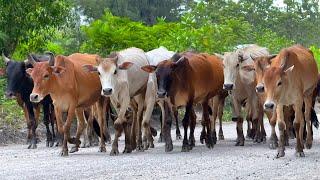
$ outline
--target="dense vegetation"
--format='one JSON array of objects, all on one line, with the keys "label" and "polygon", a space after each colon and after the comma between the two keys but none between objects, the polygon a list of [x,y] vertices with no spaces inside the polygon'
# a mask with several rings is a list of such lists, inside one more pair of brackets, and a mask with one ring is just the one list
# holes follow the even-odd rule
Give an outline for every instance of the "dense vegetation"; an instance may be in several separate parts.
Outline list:
[{"label": "dense vegetation", "polygon": [[[0,0],[0,51],[18,60],[24,60],[29,52],[39,53],[48,50],[58,54],[70,54],[74,52],[85,52],[105,55],[113,51],[133,46],[148,50],[159,47],[161,45],[175,51],[181,51],[191,49],[207,53],[231,51],[239,44],[255,43],[269,48],[271,52],[276,53],[282,48],[297,43],[311,48],[318,60],[320,60],[320,50],[316,47],[320,47],[320,13],[318,0],[286,0],[278,7],[273,0],[208,0],[204,1],[182,0],[164,0],[160,1],[146,0],[46,0],[39,1],[35,0],[23,1],[19,0]],[[5,100],[3,95],[5,81],[3,77],[0,81],[0,88],[1,117],[10,116],[9,120],[20,115],[14,101]],[[0,67],[4,66],[2,61]]]}]

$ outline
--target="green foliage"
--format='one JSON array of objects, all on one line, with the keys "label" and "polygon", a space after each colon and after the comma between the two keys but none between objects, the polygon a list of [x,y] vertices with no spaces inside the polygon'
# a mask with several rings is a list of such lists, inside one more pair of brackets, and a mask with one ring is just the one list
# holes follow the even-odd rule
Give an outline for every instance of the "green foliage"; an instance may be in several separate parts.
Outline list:
[{"label": "green foliage", "polygon": [[318,70],[320,70],[320,48],[314,47],[316,46],[311,46],[310,49],[313,53],[316,61],[317,62]]}]

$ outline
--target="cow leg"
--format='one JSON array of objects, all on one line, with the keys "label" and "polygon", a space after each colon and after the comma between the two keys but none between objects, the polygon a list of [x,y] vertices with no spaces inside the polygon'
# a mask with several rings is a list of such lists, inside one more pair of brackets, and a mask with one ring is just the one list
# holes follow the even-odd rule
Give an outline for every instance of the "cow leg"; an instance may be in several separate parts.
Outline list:
[{"label": "cow leg", "polygon": [[[128,93],[127,95],[120,97],[128,97],[128,99],[123,99],[122,103],[120,106],[120,107],[117,119],[116,120],[114,123],[115,132],[115,136],[114,140],[112,144],[112,149],[110,153],[111,156],[114,156],[119,154],[118,145],[119,137],[121,136],[123,129],[123,125],[125,121],[126,123],[126,119],[125,115],[128,108],[130,104],[130,101]],[[132,124],[132,129],[131,134],[134,135],[135,131],[134,133],[135,126],[134,128]],[[132,120],[135,121],[135,118]]]},{"label": "cow leg", "polygon": [[224,98],[220,98],[219,103],[218,111],[219,125],[219,140],[224,140],[223,130],[222,127],[222,123],[223,111],[225,100]]},{"label": "cow leg", "polygon": [[86,127],[86,123],[84,117],[84,110],[82,108],[78,108],[74,111],[76,111],[77,122],[77,126],[76,137],[74,138],[72,138],[72,140],[75,145],[76,146],[73,146],[69,152],[72,153],[79,151],[80,143],[81,145],[80,137],[83,131]]},{"label": "cow leg", "polygon": [[[243,117],[241,115],[241,104],[240,102],[236,100],[234,96],[232,96],[233,102],[233,110],[232,108],[233,113],[233,117],[237,117],[237,121],[236,119],[237,124],[236,128],[237,132],[237,138],[235,146],[244,146],[244,141],[243,126]],[[249,127],[249,123],[248,121],[248,125]]]},{"label": "cow leg", "polygon": [[37,142],[36,129],[37,125],[34,112],[33,105],[30,103],[26,103],[26,108],[27,108],[30,121],[31,132],[32,132],[31,138],[31,142],[29,146],[28,145],[28,149],[36,149],[37,147]]},{"label": "cow leg", "polygon": [[205,124],[204,119],[202,114],[201,126],[202,124],[202,130],[200,136],[200,143],[203,144],[207,136],[207,133],[205,129]]},{"label": "cow leg", "polygon": [[207,129],[207,135],[206,139],[205,143],[206,141],[206,146],[209,148],[213,148],[214,144],[214,141],[212,135],[212,131],[211,124],[209,116],[209,107],[208,102],[207,100],[202,103],[203,112],[203,116]]},{"label": "cow leg", "polygon": [[51,125],[52,137],[52,142],[53,142],[52,146],[50,145],[52,147],[53,146],[55,141],[56,141],[56,134],[54,124],[55,126],[55,119],[53,106],[50,102],[49,107],[49,114],[48,118],[49,116],[49,121]]},{"label": "cow leg", "polygon": [[105,131],[106,133],[105,124],[106,120],[105,111],[107,104],[106,104],[107,102],[104,97],[101,97],[96,103],[97,111],[99,127],[100,127],[100,145],[99,152],[106,152],[105,141],[105,136],[106,138]]},{"label": "cow leg", "polygon": [[272,149],[276,149],[278,146],[278,139],[275,128],[277,121],[277,119],[276,112],[272,113],[268,112],[266,114],[269,120],[269,121],[271,128],[271,135],[269,141],[269,148]]},{"label": "cow leg", "polygon": [[163,100],[160,100],[158,103],[159,106],[161,110],[160,119],[160,133],[158,141],[159,143],[162,142],[163,142],[163,126],[165,119],[165,113],[164,104]]},{"label": "cow leg", "polygon": [[216,144],[217,140],[216,131],[216,122],[218,110],[218,99],[219,98],[215,97],[214,98],[210,100],[211,104],[212,114],[210,117],[211,121],[210,119],[212,130],[213,143]]},{"label": "cow leg", "polygon": [[26,105],[23,105],[23,109],[26,122],[28,131],[27,136],[27,144],[31,143],[32,136],[31,121],[29,117],[29,113],[27,108]]},{"label": "cow leg", "polygon": [[111,143],[111,136],[109,131],[109,127],[108,123],[110,118],[112,121],[112,113],[111,102],[110,98],[107,98],[105,104],[106,102],[107,116],[105,118],[106,122],[105,120],[106,128],[105,135],[106,137],[105,142],[110,143]]},{"label": "cow leg", "polygon": [[188,102],[186,106],[186,111],[183,119],[184,135],[183,143],[182,148],[182,152],[188,152],[190,149],[188,140],[188,136],[187,132],[189,124],[189,119],[191,114],[192,108],[193,103],[192,102]]},{"label": "cow leg", "polygon": [[313,141],[312,129],[311,118],[312,102],[312,97],[310,94],[309,96],[305,96],[304,98],[305,108],[304,114],[307,130],[306,149],[311,149]]},{"label": "cow leg", "polygon": [[123,151],[123,153],[131,153],[133,149],[132,150],[131,141],[131,134],[130,134],[132,122],[133,121],[132,117],[133,119],[133,116],[130,116],[130,120],[128,117],[127,120],[127,121],[123,123],[123,127],[125,135],[125,147]]},{"label": "cow leg", "polygon": [[47,103],[43,103],[43,113],[44,113],[43,117],[43,121],[46,127],[46,136],[47,138],[46,142],[46,146],[49,147],[49,146],[52,147],[53,145],[53,141],[52,134],[51,134],[49,125],[50,117],[49,118],[50,114],[49,115],[50,111],[50,105]]},{"label": "cow leg", "polygon": [[150,121],[153,109],[154,109],[155,101],[155,97],[151,94],[147,94],[145,100],[146,108],[143,115],[142,125],[143,129],[143,146],[144,150],[147,150],[150,146],[150,148],[154,148],[153,138],[150,129]]},{"label": "cow leg", "polygon": [[266,135],[267,137],[266,132],[264,127],[263,116],[263,111],[260,113],[262,114],[262,118],[260,124],[261,129],[262,141],[265,145],[266,142]]},{"label": "cow leg", "polygon": [[303,157],[305,156],[303,150],[304,146],[303,141],[304,123],[303,119],[302,104],[304,103],[298,103],[294,105],[295,115],[294,123],[293,123],[295,128],[296,136],[296,143],[297,141],[296,148],[296,156],[299,157]]},{"label": "cow leg", "polygon": [[169,118],[170,110],[171,108],[168,102],[164,102],[165,115],[164,117],[165,120],[163,124],[163,135],[165,143],[165,152],[169,152],[173,150],[172,138],[171,137],[171,132],[172,118]]},{"label": "cow leg", "polygon": [[190,127],[189,143],[189,145],[190,151],[194,146],[195,148],[195,141],[194,132],[196,124],[196,115],[194,110],[192,107],[191,116]]},{"label": "cow leg", "polygon": [[179,127],[179,126],[178,111],[176,107],[172,107],[171,110],[171,114],[173,113],[173,117],[172,115],[170,116],[174,118],[176,125],[176,140],[178,140],[182,139],[182,138]]},{"label": "cow leg", "polygon": [[[137,132],[137,146],[136,150],[143,153],[144,149],[142,145],[142,133],[141,129],[142,125],[143,112],[144,108],[144,104],[143,97],[141,95],[137,95],[135,99],[137,103],[137,130],[136,128]],[[150,128],[149,129],[150,131]]]},{"label": "cow leg", "polygon": [[67,117],[66,121],[63,126],[62,126],[62,122],[59,123],[61,123],[60,125],[58,124],[59,127],[63,127],[63,139],[62,150],[60,154],[62,156],[68,156],[68,148],[67,144],[69,139],[73,144],[73,142],[70,138],[70,130],[71,124],[75,114],[75,105],[70,105],[69,109],[68,110]]},{"label": "cow leg", "polygon": [[279,130],[280,138],[278,150],[276,158],[284,157],[285,155],[285,134],[286,125],[284,121],[283,110],[283,105],[277,105],[277,110],[276,108],[278,126]]}]

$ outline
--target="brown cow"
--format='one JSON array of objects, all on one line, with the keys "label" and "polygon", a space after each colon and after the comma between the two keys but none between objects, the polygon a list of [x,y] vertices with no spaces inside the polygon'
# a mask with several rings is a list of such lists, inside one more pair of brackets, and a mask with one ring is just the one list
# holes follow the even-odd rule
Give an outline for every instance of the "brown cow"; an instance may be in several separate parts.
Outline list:
[{"label": "brown cow", "polygon": [[[80,143],[79,138],[86,124],[85,123],[83,112],[85,108],[95,104],[98,109],[98,119],[100,127],[100,135],[101,139],[99,152],[106,152],[104,136],[104,130],[105,116],[104,111],[106,107],[105,101],[100,94],[101,86],[98,75],[86,72],[82,70],[82,65],[87,64],[95,64],[97,55],[93,55],[76,53],[66,57],[61,55],[54,57],[52,53],[49,62],[36,62],[31,55],[29,61],[33,64],[33,68],[27,70],[34,82],[34,87],[31,95],[30,96],[31,101],[38,102],[49,93],[53,100],[57,122],[59,132],[64,134],[63,147],[61,154],[61,156],[68,156],[68,151],[67,142],[77,144],[71,149],[70,153],[78,151]],[[78,124],[76,138],[70,138],[70,126],[75,114],[78,119]],[[68,113],[66,122],[63,125],[62,115],[63,111]]]},{"label": "brown cow", "polygon": [[[203,115],[207,129],[206,146],[213,149],[214,142],[213,142],[211,125],[209,117],[209,106],[208,101],[222,90],[223,80],[224,82],[223,70],[221,61],[215,56],[207,54],[198,54],[190,52],[185,52],[183,53],[174,55],[171,59],[160,62],[157,66],[148,65],[141,68],[148,72],[155,72],[157,77],[158,85],[158,91],[157,93],[159,98],[169,97],[172,104],[177,107],[186,106],[186,111],[183,119],[184,135],[182,151],[188,151],[192,148],[188,142],[187,131],[189,124],[189,117],[193,119],[193,103],[201,103],[203,108]],[[172,143],[170,131],[166,130],[164,135],[166,144],[166,151],[172,151]],[[193,133],[190,131],[190,139],[192,140]]]},{"label": "brown cow", "polygon": [[276,109],[278,126],[279,126],[280,136],[280,141],[278,151],[277,158],[285,156],[284,137],[284,131],[286,127],[283,114],[283,109],[285,105],[293,105],[295,113],[294,126],[297,139],[296,154],[299,158],[305,156],[303,150],[304,147],[303,142],[303,132],[304,128],[303,113],[303,104],[305,104],[305,109],[304,114],[307,127],[307,131],[306,148],[310,149],[312,145],[311,115],[312,105],[312,95],[317,84],[317,79],[318,71],[316,63],[312,53],[307,49],[299,45],[297,45],[283,49],[276,57],[271,60],[272,62],[269,68],[267,68],[264,74],[263,79],[266,96],[266,100],[264,104],[264,109],[267,110],[272,111]]}]

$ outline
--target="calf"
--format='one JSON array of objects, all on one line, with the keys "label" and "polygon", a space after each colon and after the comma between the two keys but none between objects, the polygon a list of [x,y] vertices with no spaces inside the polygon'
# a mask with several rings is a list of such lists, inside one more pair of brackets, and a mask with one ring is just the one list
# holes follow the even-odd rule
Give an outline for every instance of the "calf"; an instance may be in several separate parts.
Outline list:
[{"label": "calf", "polygon": [[265,133],[263,123],[263,107],[259,101],[259,97],[255,91],[256,82],[254,72],[243,71],[242,67],[254,63],[251,56],[269,55],[268,49],[255,45],[250,45],[244,48],[239,49],[234,52],[228,52],[221,56],[219,56],[223,59],[224,69],[224,89],[230,91],[232,96],[233,106],[233,119],[237,119],[237,146],[244,146],[243,123],[243,119],[241,115],[241,107],[245,104],[247,107],[247,113],[248,119],[253,119],[253,133],[249,131],[249,120],[248,123],[248,131],[249,137],[254,137],[254,141],[257,142],[265,141]]},{"label": "calf", "polygon": [[[161,123],[161,127],[160,140],[162,140],[162,126],[164,122],[165,115],[164,104],[165,103],[163,99],[160,99],[156,98],[157,89],[158,89],[157,83],[157,79],[155,73],[150,73],[149,76],[147,85],[146,96],[146,102],[150,102],[145,105],[149,106],[153,106],[152,103],[153,105],[156,101],[160,107],[162,112]],[[171,51],[168,51],[165,47],[161,47],[150,51],[146,53],[146,55],[148,59],[149,65],[156,65],[162,61],[163,61],[172,57],[175,53]],[[172,116],[171,117],[175,119],[176,125],[176,139],[180,139],[181,137],[178,121],[178,113],[176,109],[177,108],[170,108],[170,113]]]},{"label": "calf", "polygon": [[[118,141],[123,129],[125,132],[125,146],[124,153],[129,153],[136,147],[136,130],[138,130],[137,150],[142,151],[143,149],[142,142],[141,125],[143,124],[145,134],[143,139],[148,142],[150,146],[153,146],[153,139],[151,135],[149,124],[148,125],[150,116],[145,114],[141,122],[144,105],[147,81],[148,81],[148,74],[142,71],[140,67],[148,64],[147,58],[143,50],[136,48],[129,48],[112,54],[107,58],[97,58],[97,62],[98,66],[86,65],[83,68],[91,72],[97,72],[99,75],[102,87],[101,94],[111,98],[111,101],[117,111],[118,116],[114,124],[115,130],[116,128],[115,138],[112,145],[112,149],[110,155],[119,155],[118,145]],[[130,141],[130,133],[128,129],[128,124],[130,124],[125,116],[130,105],[133,110],[133,120],[131,136],[132,139]]]},{"label": "calf", "polygon": [[[28,131],[28,141],[30,141],[29,149],[35,149],[37,146],[36,130],[39,117],[40,113],[40,104],[43,108],[44,117],[43,115],[43,121],[46,127],[46,131],[47,141],[46,145],[52,147],[55,139],[54,124],[53,108],[52,101],[50,96],[45,96],[43,100],[36,103],[32,103],[29,98],[32,91],[33,86],[33,82],[31,78],[25,73],[26,69],[32,67],[30,64],[23,62],[19,62],[12,60],[2,55],[6,65],[5,69],[5,73],[7,78],[7,87],[5,93],[6,97],[10,99],[17,98],[18,104],[22,107],[24,111],[24,115],[27,123]],[[49,125],[51,123],[52,131],[51,133]],[[44,60],[48,60],[48,57],[44,57]]]},{"label": "calf", "polygon": [[[85,108],[95,104],[98,111],[98,119],[100,127],[100,152],[104,152],[106,151],[104,139],[104,131],[105,115],[104,113],[106,106],[104,98],[100,95],[101,87],[98,76],[95,74],[87,73],[82,70],[82,65],[87,64],[95,64],[96,55],[82,54],[79,53],[73,54],[67,57],[62,55],[54,56],[51,52],[49,62],[36,62],[35,57],[31,56],[29,58],[29,62],[35,67],[27,69],[28,74],[31,76],[35,84],[29,99],[34,102],[40,102],[46,95],[50,95],[53,100],[53,103],[55,107],[55,113],[59,132],[64,134],[63,146],[60,156],[68,156],[68,151],[67,142],[75,144],[75,145],[70,152],[77,152],[81,142],[79,139],[82,132],[86,125],[85,122],[83,112]],[[70,138],[70,127],[75,114],[78,119],[78,124],[76,136],[75,138]],[[67,118],[64,124],[62,118],[63,112],[67,112]]]},{"label": "calf", "polygon": [[283,49],[280,52],[275,58],[271,59],[272,62],[269,68],[266,69],[263,78],[264,87],[266,95],[266,100],[264,104],[264,109],[267,110],[272,111],[276,110],[276,114],[280,135],[280,140],[278,149],[277,158],[285,156],[284,137],[284,130],[286,130],[286,126],[284,120],[283,109],[285,105],[293,105],[294,111],[295,111],[294,126],[296,134],[296,154],[299,158],[305,156],[303,149],[304,148],[303,141],[303,132],[304,128],[303,113],[303,103],[305,106],[304,116],[306,123],[307,129],[306,148],[310,149],[312,146],[311,113],[312,105],[312,95],[317,85],[317,79],[318,71],[316,63],[312,53],[307,49],[299,45],[297,45]]},{"label": "calf", "polygon": [[[192,123],[195,119],[193,108],[193,103],[201,103],[203,108],[203,115],[207,129],[206,146],[212,148],[214,144],[212,136],[212,131],[209,116],[209,107],[208,103],[209,99],[218,94],[222,90],[223,80],[223,70],[221,61],[215,56],[204,54],[200,54],[189,52],[185,52],[183,53],[174,55],[171,59],[160,62],[157,66],[151,65],[141,67],[148,72],[155,72],[157,79],[158,89],[157,93],[159,98],[169,98],[171,103],[176,107],[186,106],[186,111],[183,119],[184,135],[182,149],[182,151],[189,151],[192,147],[194,139],[193,131],[190,131],[190,137],[188,142],[187,131],[189,124],[192,128],[196,124],[189,123],[189,119],[192,118]],[[170,130],[166,129],[164,136],[166,144],[166,151],[170,151],[173,149]]]}]

